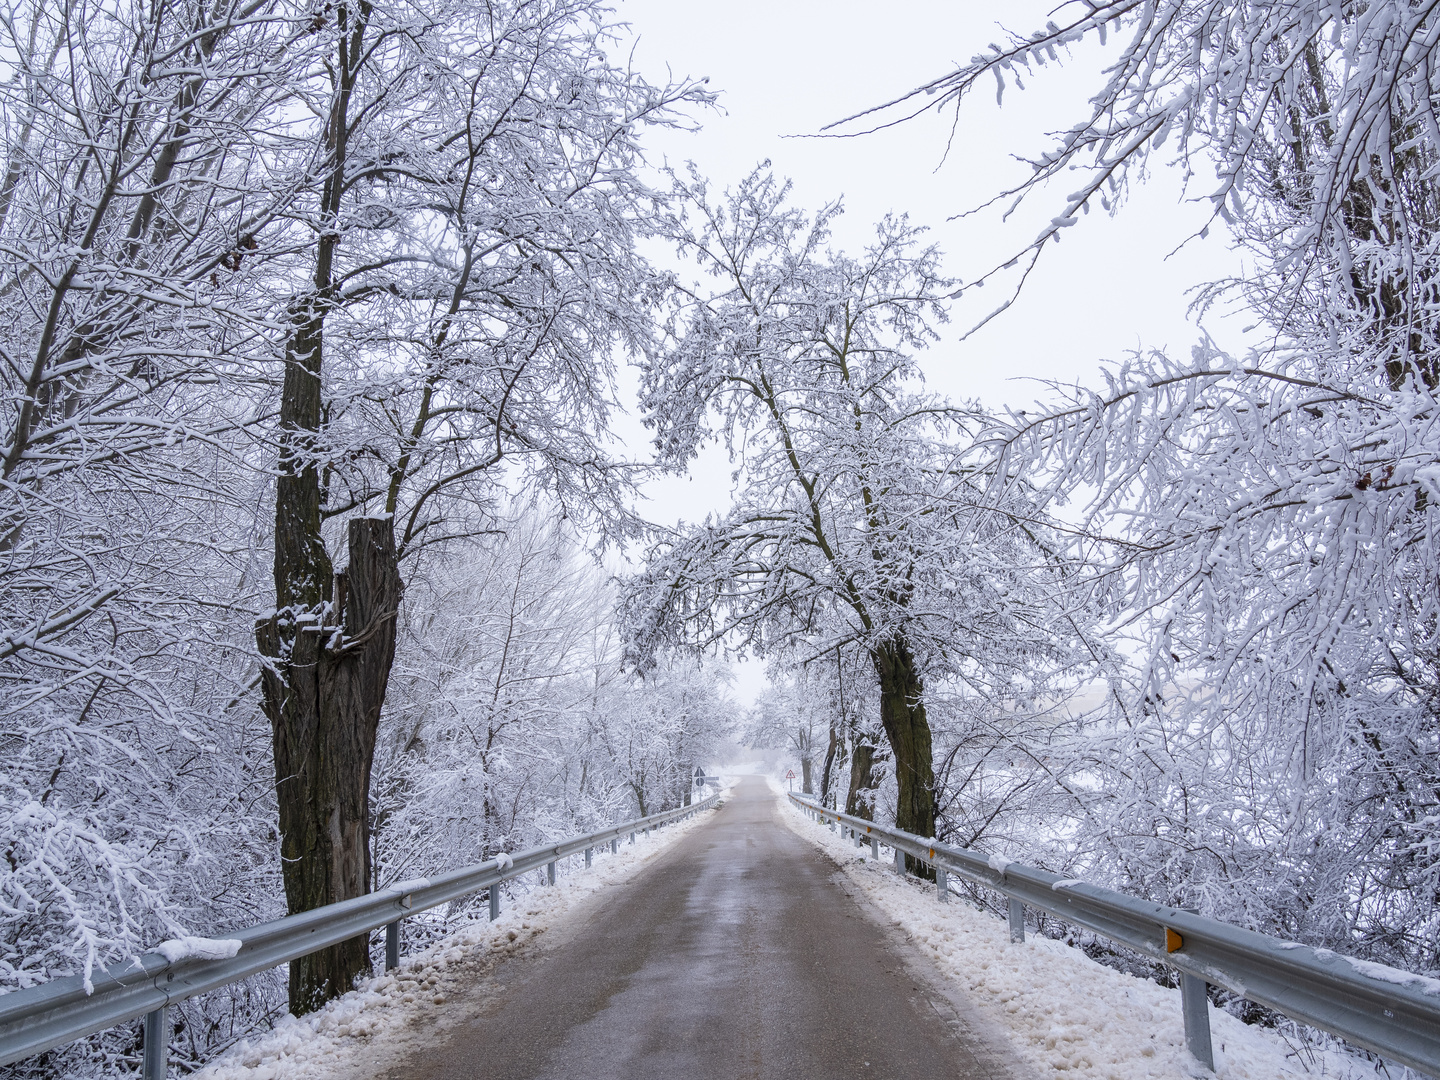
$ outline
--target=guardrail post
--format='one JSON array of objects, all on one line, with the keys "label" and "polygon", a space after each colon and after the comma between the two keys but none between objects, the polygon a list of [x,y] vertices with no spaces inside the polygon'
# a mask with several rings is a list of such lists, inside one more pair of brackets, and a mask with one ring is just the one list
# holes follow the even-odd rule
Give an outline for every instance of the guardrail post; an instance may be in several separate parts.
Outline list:
[{"label": "guardrail post", "polygon": [[547,884],[553,886],[556,882],[556,861],[552,860],[547,864],[546,873]]},{"label": "guardrail post", "polygon": [[400,922],[398,920],[386,925],[385,940],[385,971],[391,971],[399,968],[400,948]]},{"label": "guardrail post", "polygon": [[893,848],[895,873],[903,875],[905,871],[905,857],[903,851],[898,848]]},{"label": "guardrail post", "polygon": [[633,830],[629,835],[629,844],[633,846],[635,844],[636,836],[635,832]]},{"label": "guardrail post", "polygon": [[612,855],[618,854],[619,841],[617,837],[611,839],[610,844]]},{"label": "guardrail post", "polygon": [[879,857],[879,849],[878,838],[872,836],[870,841],[871,849],[871,858],[878,861]]},{"label": "guardrail post", "polygon": [[942,902],[948,901],[948,875],[946,869],[937,865],[935,868],[936,873],[937,899]]},{"label": "guardrail post", "polygon": [[1213,1049],[1209,1021],[1207,983],[1201,978],[1182,972],[1180,976],[1186,1045],[1192,1055],[1209,1070],[1214,1071]]},{"label": "guardrail post", "polygon": [[143,1032],[143,1080],[166,1080],[169,1031],[168,1007],[162,1007],[145,1014]]},{"label": "guardrail post", "polygon": [[489,920],[493,921],[497,920],[500,914],[500,903],[499,882],[491,885],[488,892]]},{"label": "guardrail post", "polygon": [[585,850],[585,864],[587,869],[592,868],[593,856],[593,847],[587,847]]},{"label": "guardrail post", "polygon": [[1011,896],[1008,900],[1009,929],[1011,942],[1022,943],[1025,939],[1024,916],[1024,906],[1022,902]]}]

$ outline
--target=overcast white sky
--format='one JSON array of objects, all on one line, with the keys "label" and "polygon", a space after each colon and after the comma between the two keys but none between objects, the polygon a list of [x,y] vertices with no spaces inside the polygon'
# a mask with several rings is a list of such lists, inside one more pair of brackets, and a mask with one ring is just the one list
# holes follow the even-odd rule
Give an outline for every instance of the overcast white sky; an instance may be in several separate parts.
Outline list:
[{"label": "overcast white sky", "polygon": [[[858,250],[885,212],[899,212],[932,229],[952,275],[971,280],[1021,249],[1060,208],[1064,187],[1005,224],[994,212],[951,221],[1029,172],[1013,155],[1035,153],[1046,145],[1045,134],[1079,120],[1104,59],[1098,49],[1037,73],[1025,91],[1009,88],[1000,109],[990,88],[966,102],[949,156],[944,153],[952,122],[932,115],[875,135],[845,139],[812,138],[824,125],[886,101],[941,74],[1001,38],[997,19],[1021,32],[1042,26],[1055,2],[969,0],[893,2],[883,8],[854,0],[740,0],[703,4],[658,0],[619,0],[616,14],[632,26],[634,65],[654,82],[667,74],[707,76],[722,105],[697,134],[663,133],[648,140],[653,155],[677,165],[691,158],[718,184],[734,182],[764,158],[793,180],[796,204],[811,208],[842,195],[848,212],[836,232],[837,246]],[[1187,352],[1201,332],[1187,317],[1188,288],[1238,271],[1240,264],[1221,229],[1170,254],[1207,220],[1205,205],[1185,202],[1176,170],[1160,170],[1114,219],[1092,213],[1045,255],[1018,303],[964,343],[957,339],[1003,298],[1001,289],[991,284],[957,307],[946,340],[921,359],[930,389],[949,395],[1023,407],[1044,391],[1034,380],[1097,381],[1098,362],[1140,347]],[[729,466],[718,451],[704,458],[693,476],[652,484],[646,513],[657,521],[696,520],[728,502]],[[1243,319],[1209,317],[1204,328],[1226,347],[1239,346]],[[761,680],[754,669],[739,671],[738,695],[749,700]],[[640,451],[644,435],[634,423],[620,426]],[[1191,194],[1204,193],[1206,175]]]}]

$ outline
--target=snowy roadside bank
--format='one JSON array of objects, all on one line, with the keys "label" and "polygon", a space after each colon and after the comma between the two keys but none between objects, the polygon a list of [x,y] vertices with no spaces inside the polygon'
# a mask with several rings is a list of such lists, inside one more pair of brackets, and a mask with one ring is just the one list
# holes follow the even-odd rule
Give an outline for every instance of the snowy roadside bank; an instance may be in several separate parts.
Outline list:
[{"label": "snowy roadside bank", "polygon": [[571,860],[577,869],[561,873],[554,887],[536,887],[515,897],[494,923],[483,919],[465,924],[423,950],[402,959],[399,969],[368,979],[361,987],[304,1017],[285,1016],[269,1033],[236,1044],[194,1075],[202,1080],[346,1080],[376,1075],[417,1047],[430,1046],[484,1005],[489,974],[501,960],[535,955],[583,928],[585,915],[602,899],[604,890],[626,884],[642,867],[709,819],[705,813],[636,838],[634,846],[623,843],[615,856],[606,848],[596,849],[593,868],[585,871],[582,860]]},{"label": "snowy roadside bank", "polygon": [[[1042,1076],[1059,1072],[1087,1080],[1169,1080],[1210,1075],[1185,1050],[1180,992],[1104,966],[1062,942],[1031,936],[1022,944],[1011,943],[1005,921],[952,894],[948,904],[937,901],[933,887],[895,876],[888,856],[877,862],[825,826],[810,820],[784,797],[783,788],[772,780],[786,825],[831,856],[858,890],[914,942],[945,978],[960,989],[988,1021],[1007,1034],[1019,1056]],[[1251,1026],[1212,1006],[1209,1011],[1219,1080],[1295,1080],[1318,1077],[1353,1080],[1376,1075],[1371,1065],[1339,1052],[1293,1047],[1274,1031]],[[1397,1080],[1409,1072],[1404,1069],[1387,1074]]]}]

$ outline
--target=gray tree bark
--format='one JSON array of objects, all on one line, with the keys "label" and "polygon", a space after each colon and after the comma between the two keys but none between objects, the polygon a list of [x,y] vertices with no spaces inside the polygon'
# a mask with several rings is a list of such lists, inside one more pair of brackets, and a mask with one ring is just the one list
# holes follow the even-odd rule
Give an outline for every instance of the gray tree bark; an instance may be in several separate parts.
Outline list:
[{"label": "gray tree bark", "polygon": [[869,820],[874,820],[873,793],[875,786],[873,768],[876,746],[868,736],[857,733],[851,756],[851,775],[845,810],[847,814]]},{"label": "gray tree bark", "polygon": [[[873,654],[880,687],[881,717],[893,755],[898,791],[896,825],[898,829],[928,838],[935,836],[935,807],[932,738],[923,701],[923,685],[907,642],[901,637],[882,644]],[[931,876],[913,857],[906,855],[907,870],[921,876]]]},{"label": "gray tree bark", "polygon": [[829,742],[822,771],[821,790],[821,804],[827,807],[831,805],[830,796],[833,779],[833,771],[837,763],[837,753],[841,762],[843,762],[843,741],[838,728],[843,721],[836,719],[832,719],[829,732]]},{"label": "gray tree bark", "polygon": [[[284,610],[257,625],[257,641],[268,662],[262,681],[264,707],[272,725],[284,884],[289,912],[296,913],[366,894],[370,883],[369,786],[378,722],[393,659],[401,585],[390,519],[360,519],[349,522],[349,570],[335,576],[328,617],[302,622]],[[289,980],[290,1009],[298,1016],[352,989],[355,978],[370,971],[367,934],[291,962]]]},{"label": "gray tree bark", "polygon": [[[369,782],[376,732],[394,652],[396,616],[401,590],[392,521],[365,518],[348,523],[349,573],[335,575],[322,532],[321,483],[324,342],[326,319],[337,298],[336,268],[351,119],[349,109],[366,56],[365,37],[371,7],[341,1],[333,10],[336,30],[332,93],[322,137],[327,168],[317,210],[318,233],[311,289],[293,303],[280,405],[274,570],[277,613],[257,626],[257,644],[267,662],[262,684],[264,710],[272,725],[284,879],[288,910],[293,914],[365,894],[369,888]],[[361,936],[290,964],[290,1009],[299,1016],[350,990],[356,977],[369,971],[368,941]]]}]

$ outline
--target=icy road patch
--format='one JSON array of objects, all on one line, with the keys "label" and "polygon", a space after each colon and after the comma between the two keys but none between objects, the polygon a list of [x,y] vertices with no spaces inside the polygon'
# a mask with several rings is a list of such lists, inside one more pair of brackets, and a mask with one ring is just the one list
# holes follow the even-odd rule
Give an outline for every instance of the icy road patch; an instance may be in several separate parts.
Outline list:
[{"label": "icy road patch", "polygon": [[611,887],[622,886],[644,865],[671,847],[679,838],[708,820],[706,812],[638,838],[632,847],[622,838],[618,854],[611,856],[608,847],[596,848],[593,868],[585,871],[581,857],[562,862],[555,887],[536,886],[510,901],[498,920],[469,922],[421,952],[403,958],[398,970],[380,975],[314,1013],[298,1018],[286,1015],[269,1033],[238,1043],[193,1076],[202,1080],[345,1080],[378,1074],[413,1050],[443,1040],[445,1031],[484,1007],[491,973],[500,960],[533,954],[583,926],[586,915]]},{"label": "icy road patch", "polygon": [[[1244,1024],[1224,1011],[1209,1008],[1217,1070],[1211,1075],[1185,1049],[1180,992],[1101,965],[1063,942],[1028,935],[1025,943],[1011,943],[1005,920],[975,908],[953,893],[947,903],[938,902],[934,888],[897,877],[887,850],[878,863],[870,859],[868,843],[863,849],[803,815],[771,780],[782,806],[781,818],[798,835],[822,848],[840,865],[848,880],[972,1002],[984,1019],[1008,1036],[1016,1053],[1042,1078],[1060,1074],[1080,1080],[1161,1080],[1216,1076],[1223,1080],[1356,1080],[1377,1075],[1374,1066],[1340,1052],[1294,1047],[1273,1031]],[[1402,1069],[1387,1074],[1395,1080],[1409,1071]]]}]

